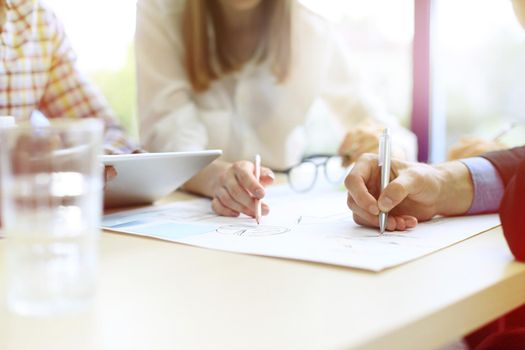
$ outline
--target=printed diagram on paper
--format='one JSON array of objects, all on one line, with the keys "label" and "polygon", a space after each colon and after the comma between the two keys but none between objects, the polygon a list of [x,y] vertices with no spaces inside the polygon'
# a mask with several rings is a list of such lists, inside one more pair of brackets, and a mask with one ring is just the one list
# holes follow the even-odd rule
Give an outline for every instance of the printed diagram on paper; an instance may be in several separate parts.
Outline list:
[{"label": "printed diagram on paper", "polygon": [[455,218],[438,218],[426,223],[420,223],[413,231],[388,233],[380,236],[377,230],[358,226],[354,223],[351,212],[346,205],[346,192],[325,184],[319,184],[313,191],[303,194],[294,193],[285,185],[268,188],[265,201],[270,205],[270,214],[262,219],[261,225],[257,225],[254,219],[244,216],[237,218],[220,217],[213,214],[209,199],[197,199],[121,212],[104,216],[103,229],[150,237],[207,248],[235,252],[318,262],[377,271],[410,261],[468,238],[498,225],[500,219],[495,215]]}]

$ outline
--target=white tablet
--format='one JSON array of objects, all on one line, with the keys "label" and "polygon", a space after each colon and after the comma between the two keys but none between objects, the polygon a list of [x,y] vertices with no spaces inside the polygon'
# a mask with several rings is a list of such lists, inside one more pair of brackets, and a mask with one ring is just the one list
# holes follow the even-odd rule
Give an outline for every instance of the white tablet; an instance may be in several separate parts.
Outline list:
[{"label": "white tablet", "polygon": [[146,153],[119,155],[111,155],[99,156],[104,165],[111,165],[117,170],[117,176],[106,184],[104,194],[104,203],[106,207],[124,206],[151,203],[174,191],[180,186],[223,153],[219,149],[193,152],[178,152]]}]

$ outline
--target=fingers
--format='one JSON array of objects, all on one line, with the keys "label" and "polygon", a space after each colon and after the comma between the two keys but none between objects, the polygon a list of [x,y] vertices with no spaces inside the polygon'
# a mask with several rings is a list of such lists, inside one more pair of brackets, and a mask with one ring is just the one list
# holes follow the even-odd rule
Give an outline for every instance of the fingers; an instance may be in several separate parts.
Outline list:
[{"label": "fingers", "polygon": [[[410,195],[426,196],[424,189],[428,182],[419,169],[405,169],[402,164],[394,162],[393,166],[399,173],[395,179],[391,182],[380,195],[377,201],[372,194],[377,192],[375,191],[379,185],[378,178],[379,168],[376,155],[365,154],[357,161],[352,170],[345,180],[345,184],[348,190],[348,197],[347,201],[348,207],[354,212],[354,220],[359,224],[374,227],[378,227],[378,216],[380,211],[389,212],[406,198]],[[392,213],[388,216],[386,230],[405,230],[417,226],[417,220],[412,211],[413,207],[406,207],[400,212],[393,215]]]},{"label": "fingers", "polygon": [[[268,215],[270,211],[269,205],[264,202],[262,202],[261,205],[261,214],[264,216]],[[255,216],[256,215],[252,216],[255,217]]]},{"label": "fingers", "polygon": [[406,229],[411,229],[417,226],[418,222],[417,218],[409,215],[402,215],[396,217],[396,220],[400,220],[399,219],[403,220]]},{"label": "fingers", "polygon": [[342,142],[338,149],[338,154],[342,156],[344,156],[352,152],[352,145],[354,137],[354,133],[348,132]]},{"label": "fingers", "polygon": [[418,193],[424,185],[424,179],[416,176],[409,171],[399,173],[399,176],[389,183],[379,197],[378,202],[379,209],[383,211],[388,212],[401,203],[409,195]]},{"label": "fingers", "polygon": [[[262,166],[261,171],[260,183],[254,176],[254,166],[252,162],[243,161],[235,163],[221,176],[220,185],[215,191],[214,198],[212,205],[213,210],[220,215],[231,216],[237,216],[241,213],[255,218],[256,204],[257,200],[263,198],[265,193],[263,185],[267,185],[273,182],[275,177],[272,171]],[[267,215],[270,209],[266,203],[261,203],[261,211],[263,215]]]},{"label": "fingers", "polygon": [[[364,209],[356,203],[356,201],[349,195],[347,199],[347,203],[348,207],[353,211],[354,221],[359,224],[364,226],[373,227],[378,227],[379,223],[379,216],[378,218],[379,211],[375,215]],[[387,217],[387,227],[394,228],[395,226],[395,220],[391,217]]]},{"label": "fingers", "polygon": [[[240,213],[253,217],[255,217],[255,206],[252,208],[246,207],[239,203],[234,200],[225,190],[220,190],[212,200],[212,208],[216,214],[224,216],[232,217],[236,217],[240,215]],[[264,201],[261,205],[261,211],[264,216],[268,215],[270,210],[268,205]]]},{"label": "fingers", "polygon": [[379,140],[376,138],[371,138],[373,139],[369,139],[365,140],[358,145],[357,146],[352,153],[350,158],[349,161],[351,162],[350,164],[354,162],[362,155],[366,153],[378,153],[379,145]]},{"label": "fingers", "polygon": [[489,140],[485,140],[481,138],[469,137],[463,138],[456,144],[451,147],[448,154],[448,159],[453,160],[477,156],[484,153],[491,151],[499,150],[505,148],[506,146],[498,141]]},{"label": "fingers", "polygon": [[104,169],[104,182],[106,183],[110,181],[117,176],[117,172],[115,168],[112,166],[105,166]]},{"label": "fingers", "polygon": [[356,127],[349,131],[347,133],[342,143],[339,148],[339,153],[343,154],[347,151],[353,149],[351,148],[357,149],[358,145],[367,140],[374,139],[378,139],[379,133],[380,131],[370,127],[366,126],[362,126],[360,127]]},{"label": "fingers", "polygon": [[222,189],[219,189],[219,191],[224,191],[235,201],[243,206],[253,208],[254,206],[254,202],[255,198],[244,188],[240,185],[236,177],[230,175],[225,181]]},{"label": "fingers", "polygon": [[371,194],[366,184],[372,176],[372,171],[378,171],[377,157],[370,155],[361,157],[357,162],[352,170],[345,180],[345,185],[348,191],[350,197],[354,200],[358,207],[373,215],[379,215],[379,210],[376,199]]},{"label": "fingers", "polygon": [[255,213],[255,200],[246,193],[245,195],[234,193],[236,194],[232,194],[231,190],[225,187],[221,187],[216,192],[215,196],[219,201],[221,205],[235,212],[242,213],[254,217]]},{"label": "fingers", "polygon": [[[357,224],[364,226],[371,227],[379,227],[379,219],[378,215],[373,215],[365,211],[356,204],[350,196],[348,198],[348,205],[352,211],[354,220]],[[403,231],[414,228],[418,222],[416,218],[412,216],[408,215],[403,215],[397,216],[389,215],[387,218],[386,231]]]},{"label": "fingers", "polygon": [[261,185],[266,186],[270,185],[274,182],[275,178],[274,172],[269,169],[270,168],[262,167],[261,170],[261,174],[260,181]]},{"label": "fingers", "polygon": [[[401,216],[388,216],[387,224],[386,226],[386,230],[391,232],[396,231],[405,231],[413,228],[417,226],[418,221],[415,217]],[[370,227],[378,227],[378,220],[373,220],[371,221],[367,218],[354,214],[353,218],[358,225]]]},{"label": "fingers", "polygon": [[358,159],[363,153],[371,152],[376,153],[378,149],[380,129],[379,125],[373,124],[362,123],[362,125],[353,129],[348,132],[338,150],[338,154],[344,157],[343,162],[343,166],[347,166]]},{"label": "fingers", "polygon": [[231,209],[230,209],[222,204],[216,196],[212,201],[212,208],[215,213],[222,216],[235,217],[239,216],[241,214],[240,213]]},{"label": "fingers", "polygon": [[346,154],[348,155],[342,155],[342,161],[341,166],[344,168],[346,168],[350,166],[354,161],[350,154]]},{"label": "fingers", "polygon": [[258,199],[262,199],[265,193],[264,188],[260,183],[255,177],[254,172],[254,163],[246,161],[241,161],[233,164],[230,171],[232,171],[234,176],[239,184],[242,187],[256,198]]}]

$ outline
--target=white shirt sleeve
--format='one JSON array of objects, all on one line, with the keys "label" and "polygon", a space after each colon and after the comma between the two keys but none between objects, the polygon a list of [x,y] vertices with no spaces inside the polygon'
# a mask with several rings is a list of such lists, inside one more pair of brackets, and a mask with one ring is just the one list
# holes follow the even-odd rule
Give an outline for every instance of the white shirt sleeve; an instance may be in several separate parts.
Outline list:
[{"label": "white shirt sleeve", "polygon": [[186,151],[201,150],[206,148],[208,139],[206,129],[199,117],[199,112],[191,98],[191,85],[184,71],[182,39],[172,27],[178,25],[176,19],[177,13],[173,11],[167,11],[165,3],[161,0],[139,0],[137,4],[136,43],[137,76],[138,84],[138,110],[140,121],[141,140],[148,151]]}]

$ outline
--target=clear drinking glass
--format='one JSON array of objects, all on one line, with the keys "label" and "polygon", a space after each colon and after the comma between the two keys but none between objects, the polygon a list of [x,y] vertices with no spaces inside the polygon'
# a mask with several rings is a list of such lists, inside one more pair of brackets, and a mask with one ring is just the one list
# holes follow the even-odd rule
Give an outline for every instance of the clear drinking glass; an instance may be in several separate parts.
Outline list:
[{"label": "clear drinking glass", "polygon": [[97,248],[102,207],[102,169],[97,159],[102,145],[103,125],[98,120],[87,119],[79,121],[65,121],[53,122],[47,126],[20,125],[12,128],[0,130],[0,173],[2,201],[2,222],[6,240],[7,307],[16,313],[28,315],[53,315],[86,308],[93,299],[96,281]]}]

